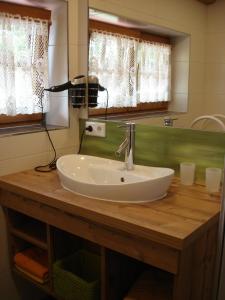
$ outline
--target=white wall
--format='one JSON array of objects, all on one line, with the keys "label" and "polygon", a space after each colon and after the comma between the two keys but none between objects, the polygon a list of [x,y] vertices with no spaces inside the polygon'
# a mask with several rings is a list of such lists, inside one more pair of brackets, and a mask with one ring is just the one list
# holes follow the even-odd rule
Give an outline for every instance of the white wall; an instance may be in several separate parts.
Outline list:
[{"label": "white wall", "polygon": [[[30,169],[38,165],[48,162],[52,157],[51,148],[45,132],[44,132],[4,137],[0,137],[0,175],[21,171],[26,169]],[[78,26],[84,30],[87,29],[87,22],[84,23],[83,19],[87,19],[87,0],[68,0],[69,10],[68,8],[69,16],[69,75],[70,79],[86,70],[87,62],[85,51],[80,51],[80,47],[82,49],[87,48],[87,40],[79,38],[80,33],[78,30]],[[2,210],[0,208],[0,230],[1,234],[0,245],[1,252],[0,261],[0,298],[5,300],[8,299],[13,300],[26,299],[19,294],[10,273],[6,236],[5,224]],[[70,128],[61,130],[56,130],[49,132],[52,138],[58,155],[77,152],[79,143],[79,123],[78,117],[79,111],[71,108],[70,115]],[[33,292],[32,299],[37,299],[37,294]],[[30,300],[31,297],[25,298]]]},{"label": "white wall", "polygon": [[215,4],[208,6],[207,23],[207,27],[206,60],[206,69],[205,92],[205,113],[218,113],[225,114],[225,0],[218,0]]},{"label": "white wall", "polygon": [[[188,126],[192,119],[202,113],[202,107],[204,107],[205,96],[204,83],[205,61],[206,24],[207,20],[207,6],[195,0],[141,0],[106,0],[89,0],[89,5],[90,7],[105,11],[132,19],[169,28],[181,32],[191,35],[190,56],[189,91],[188,114],[182,116],[178,116],[179,120],[176,122],[178,126]],[[181,72],[185,77],[187,73],[183,72],[182,68],[187,68],[187,59],[180,57],[176,63]],[[186,93],[182,91],[181,94],[178,89],[175,96],[180,98],[186,97]],[[185,82],[184,78],[179,77],[179,80]],[[144,122],[147,123],[149,119],[145,119]],[[182,42],[179,46],[183,47]],[[153,122],[150,118],[149,122]]]},{"label": "white wall", "polygon": [[[49,46],[48,44],[49,58],[48,66],[49,74],[49,86],[53,86],[58,85],[64,83],[68,81],[68,33],[67,35],[68,27],[68,14],[67,3],[66,1],[62,1],[55,3],[55,0],[54,1],[54,5],[51,9],[51,21],[52,23],[50,27]],[[55,125],[67,127],[69,126],[69,118],[68,95],[68,91],[64,91],[59,93],[49,93],[49,110],[46,115],[46,123],[49,125]]]}]

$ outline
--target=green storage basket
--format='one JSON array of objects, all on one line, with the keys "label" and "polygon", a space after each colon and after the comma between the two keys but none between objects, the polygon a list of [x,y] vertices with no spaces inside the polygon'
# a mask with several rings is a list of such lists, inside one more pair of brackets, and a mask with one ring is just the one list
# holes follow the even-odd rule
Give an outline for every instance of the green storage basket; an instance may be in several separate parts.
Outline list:
[{"label": "green storage basket", "polygon": [[60,299],[69,300],[100,300],[100,257],[97,255],[84,250],[80,250],[72,255],[54,263],[53,268],[53,273],[54,289],[55,293]]}]

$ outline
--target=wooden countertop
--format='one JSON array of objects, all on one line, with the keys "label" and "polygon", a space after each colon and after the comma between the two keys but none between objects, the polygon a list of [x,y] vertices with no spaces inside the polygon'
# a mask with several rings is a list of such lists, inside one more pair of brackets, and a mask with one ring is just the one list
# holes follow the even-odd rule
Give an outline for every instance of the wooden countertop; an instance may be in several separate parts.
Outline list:
[{"label": "wooden countertop", "polygon": [[[63,189],[60,184],[56,170],[50,173],[39,173],[32,170],[21,172],[0,177],[0,188],[20,195],[46,205],[62,210],[76,216],[87,219],[102,226],[106,226],[123,232],[126,234],[160,243],[176,249],[182,249],[197,238],[201,233],[205,231],[214,223],[218,221],[220,209],[220,195],[209,195],[206,191],[204,186],[196,185],[189,187],[181,186],[178,179],[174,179],[167,196],[164,199],[153,202],[141,204],[135,204],[108,202],[89,198],[74,194]],[[0,204],[6,204],[6,199],[2,202],[0,196]]]}]

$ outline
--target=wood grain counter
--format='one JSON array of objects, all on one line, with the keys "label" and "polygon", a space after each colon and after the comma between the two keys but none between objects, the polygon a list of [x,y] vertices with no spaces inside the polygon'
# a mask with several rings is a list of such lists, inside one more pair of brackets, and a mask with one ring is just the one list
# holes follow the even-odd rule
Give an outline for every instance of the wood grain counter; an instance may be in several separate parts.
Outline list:
[{"label": "wood grain counter", "polygon": [[[189,187],[181,186],[176,178],[170,188],[166,198],[153,202],[141,204],[135,204],[108,202],[89,198],[74,194],[63,189],[60,184],[57,172],[47,173],[39,173],[32,170],[5,176],[0,178],[0,189],[12,192],[27,198],[37,201],[41,204],[50,206],[71,214],[77,216],[84,218],[102,225],[109,226],[127,233],[166,245],[178,249],[182,249],[195,239],[204,231],[214,223],[217,222],[220,210],[220,199],[218,194],[214,195],[209,195],[206,191],[204,186],[196,185]],[[7,199],[1,198],[1,204],[7,204]]]},{"label": "wood grain counter", "polygon": [[[39,173],[32,170],[4,176],[0,178],[0,204],[7,209],[12,209],[53,226],[100,245],[100,246],[134,258],[153,266],[174,274],[173,300],[211,300],[211,293],[216,252],[217,232],[220,209],[220,194],[209,195],[204,186],[196,185],[189,187],[181,186],[178,179],[174,179],[166,197],[161,200],[140,204],[118,203],[93,199],[71,193],[62,188],[56,171],[49,173]],[[110,299],[106,292],[102,299]]]}]

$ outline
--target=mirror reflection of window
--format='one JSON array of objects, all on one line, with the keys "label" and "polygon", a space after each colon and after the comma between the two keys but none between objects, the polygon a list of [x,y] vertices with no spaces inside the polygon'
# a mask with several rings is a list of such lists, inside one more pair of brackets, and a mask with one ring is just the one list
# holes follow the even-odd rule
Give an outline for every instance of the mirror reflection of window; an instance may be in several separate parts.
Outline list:
[{"label": "mirror reflection of window", "polygon": [[[131,39],[128,37],[117,34],[105,33],[95,31],[91,33],[89,51],[89,74],[97,76],[101,84],[108,89],[109,95],[109,100],[108,107],[129,107],[136,106],[136,82],[137,60],[137,49],[138,43],[136,39]],[[103,109],[106,105],[105,96],[103,93],[98,96],[98,107]]]},{"label": "mirror reflection of window", "polygon": [[153,109],[158,110],[162,109],[167,109],[170,99],[171,77],[171,45],[168,38],[154,36],[137,30],[124,28],[123,27],[91,20],[90,25],[89,56],[89,74],[97,76],[101,84],[108,89],[109,97],[107,100],[104,93],[100,94],[98,100],[98,108],[90,110],[92,115],[104,113],[104,109],[107,106],[109,113],[125,112],[130,111],[140,111]]},{"label": "mirror reflection of window", "polygon": [[139,69],[138,76],[138,101],[144,103],[153,102],[170,101],[171,72],[171,63],[170,59],[171,55],[171,45],[167,44],[152,42],[142,40],[138,44],[138,53],[137,53]]}]

